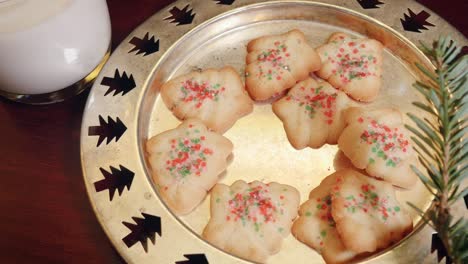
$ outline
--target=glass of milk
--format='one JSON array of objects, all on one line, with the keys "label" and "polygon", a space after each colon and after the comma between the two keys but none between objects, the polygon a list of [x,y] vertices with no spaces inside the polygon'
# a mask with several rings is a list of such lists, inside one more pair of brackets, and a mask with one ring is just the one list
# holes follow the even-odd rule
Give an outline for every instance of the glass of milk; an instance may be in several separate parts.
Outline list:
[{"label": "glass of milk", "polygon": [[111,38],[110,18],[105,0],[0,0],[0,95],[11,100],[32,104],[46,104],[60,101],[79,93],[88,87],[108,58]]}]

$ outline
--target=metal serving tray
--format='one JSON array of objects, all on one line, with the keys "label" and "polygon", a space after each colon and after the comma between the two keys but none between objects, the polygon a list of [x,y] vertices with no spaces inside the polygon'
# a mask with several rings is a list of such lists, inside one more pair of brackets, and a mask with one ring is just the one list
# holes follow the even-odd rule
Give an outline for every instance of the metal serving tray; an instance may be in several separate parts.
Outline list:
[{"label": "metal serving tray", "polygon": [[[82,123],[81,153],[84,178],[91,203],[102,226],[119,253],[130,263],[174,263],[185,260],[189,263],[242,263],[246,261],[230,255],[203,241],[200,235],[209,218],[209,198],[205,200],[192,214],[179,218],[173,215],[160,199],[152,181],[145,155],[144,144],[147,139],[161,132],[174,128],[180,123],[165,106],[159,95],[159,85],[175,76],[195,70],[232,65],[242,76],[245,68],[246,42],[259,36],[285,32],[296,27],[304,32],[311,45],[316,47],[326,42],[331,33],[341,31],[360,37],[366,36],[381,41],[385,46],[383,70],[383,89],[374,103],[362,105],[369,108],[382,107],[396,107],[403,113],[410,112],[421,114],[411,103],[420,99],[411,84],[419,77],[413,63],[430,64],[414,43],[420,40],[431,42],[441,34],[450,34],[461,43],[466,43],[464,37],[439,17],[416,2],[400,0],[387,1],[365,10],[359,1],[263,1],[241,0],[234,1],[180,0],[157,13],[139,27],[116,49],[95,83],[89,96]],[[317,150],[307,149],[298,151],[292,148],[287,139],[281,122],[272,112],[270,103],[257,103],[252,114],[241,119],[224,135],[234,143],[234,158],[221,182],[229,184],[239,179],[247,181],[260,180],[266,182],[275,181],[295,186],[301,192],[301,202],[306,201],[309,192],[326,176],[333,173],[337,146],[327,145]],[[429,208],[432,199],[421,183],[409,191],[397,191],[397,197],[411,214],[416,227],[413,233],[396,245],[361,260],[371,263],[435,263],[436,257],[430,254],[432,229],[423,225],[415,212],[406,205],[407,200],[422,208]],[[268,263],[323,263],[321,256],[290,235],[283,243],[282,250],[270,258]],[[418,30],[422,32],[404,31],[405,14],[427,12],[431,24]]]}]

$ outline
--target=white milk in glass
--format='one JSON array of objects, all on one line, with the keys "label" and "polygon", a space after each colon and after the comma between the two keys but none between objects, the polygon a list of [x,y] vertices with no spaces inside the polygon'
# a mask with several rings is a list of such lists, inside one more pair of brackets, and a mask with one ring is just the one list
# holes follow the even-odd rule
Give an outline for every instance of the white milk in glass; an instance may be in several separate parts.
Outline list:
[{"label": "white milk in glass", "polygon": [[50,93],[67,87],[81,80],[96,68],[108,51],[110,40],[110,23],[106,0],[0,0],[0,90],[8,93],[32,95]]}]

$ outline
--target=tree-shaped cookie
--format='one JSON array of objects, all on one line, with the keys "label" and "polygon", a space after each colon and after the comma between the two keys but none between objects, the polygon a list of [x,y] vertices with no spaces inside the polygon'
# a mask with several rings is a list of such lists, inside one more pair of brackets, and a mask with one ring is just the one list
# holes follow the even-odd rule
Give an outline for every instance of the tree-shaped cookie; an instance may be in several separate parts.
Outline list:
[{"label": "tree-shaped cookie", "polygon": [[403,123],[401,113],[395,109],[366,110],[361,108],[352,107],[347,109],[344,114],[346,126],[338,140],[338,145],[340,149],[349,159],[354,166],[359,169],[365,169],[368,174],[379,179],[389,182],[397,186],[405,188],[411,188],[416,181],[418,179],[411,169],[410,165],[416,165],[417,159]]},{"label": "tree-shaped cookie", "polygon": [[258,100],[265,100],[291,87],[298,81],[304,80],[308,77],[309,73],[320,69],[321,65],[320,58],[315,50],[309,46],[303,33],[296,29],[283,34],[277,35],[264,36],[250,41],[247,47],[248,54],[246,60],[246,88],[253,99]]},{"label": "tree-shaped cookie", "polygon": [[348,107],[351,100],[342,92],[335,89],[328,83],[324,81],[317,81],[309,77],[305,80],[298,83],[290,90],[286,96],[273,104],[273,112],[282,120],[288,138],[293,147],[297,149],[301,149],[307,147],[318,148],[327,143],[332,144],[336,144],[339,136],[344,127],[344,120],[342,117],[342,110]]},{"label": "tree-shaped cookie", "polygon": [[211,193],[211,217],[203,232],[204,239],[216,246],[232,254],[246,259],[258,262],[265,262],[269,256],[276,253],[280,250],[283,239],[289,235],[292,221],[296,218],[300,200],[298,191],[293,187],[273,182],[266,184],[256,181],[249,183],[239,180],[232,185],[216,184]]},{"label": "tree-shaped cookie", "polygon": [[147,143],[146,148],[149,155],[149,162],[151,166],[152,176],[162,198],[173,212],[179,215],[184,215],[189,213],[202,202],[208,191],[219,181],[219,176],[227,167],[227,159],[230,155],[234,145],[226,138],[216,133],[208,131],[206,126],[200,121],[195,119],[188,119],[176,128],[162,133],[151,138]]},{"label": "tree-shaped cookie", "polygon": [[300,241],[319,252],[327,263],[344,263],[349,261],[355,257],[356,253],[350,250],[346,249],[336,229],[336,224],[332,217],[331,192],[332,186],[337,183],[339,174],[335,173],[328,176],[321,182],[319,186],[315,188],[310,192],[309,199],[305,203],[301,205],[299,212],[299,217],[294,223],[292,229],[292,234]]},{"label": "tree-shaped cookie", "polygon": [[189,118],[197,118],[201,120],[211,129],[219,133],[223,133],[233,126],[238,119],[252,112],[253,108],[253,103],[245,90],[241,80],[237,72],[231,67],[225,67],[219,70],[210,69],[200,72],[192,72],[175,78],[164,84],[161,88],[161,96],[166,105],[173,113],[178,118],[182,120]]},{"label": "tree-shaped cookie", "polygon": [[331,196],[332,216],[336,224],[336,227],[342,241],[346,248],[357,253],[370,252],[385,248],[401,239],[412,230],[412,221],[408,214],[405,212],[396,198],[394,189],[391,184],[368,177],[353,170],[347,169],[336,172],[338,179],[331,189]]},{"label": "tree-shaped cookie", "polygon": [[381,86],[382,62],[382,55],[383,47],[381,43],[372,39],[360,39],[352,37],[344,33],[334,33],[329,39],[327,44],[321,46],[317,49],[323,64],[322,68],[315,74],[326,80],[335,87],[343,91],[355,100],[367,102],[373,101],[377,96]]}]

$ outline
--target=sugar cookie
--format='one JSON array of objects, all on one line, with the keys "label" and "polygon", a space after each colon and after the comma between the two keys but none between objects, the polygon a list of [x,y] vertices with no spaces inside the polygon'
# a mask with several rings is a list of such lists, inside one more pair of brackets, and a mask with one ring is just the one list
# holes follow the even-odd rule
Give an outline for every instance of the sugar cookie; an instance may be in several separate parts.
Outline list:
[{"label": "sugar cookie", "polygon": [[296,29],[284,34],[265,36],[250,41],[247,47],[248,54],[246,60],[246,88],[251,96],[255,100],[265,100],[291,87],[298,81],[304,80],[308,77],[309,73],[320,69],[321,65],[320,58],[315,50],[309,46],[303,33]]},{"label": "sugar cookie", "polygon": [[323,66],[316,74],[320,77],[327,80],[335,87],[343,91],[355,100],[367,102],[373,101],[377,96],[381,86],[382,62],[382,57],[383,47],[381,43],[372,39],[360,39],[352,37],[344,33],[334,33],[329,39],[327,44],[320,46],[317,50],[322,60]]},{"label": "sugar cookie", "polygon": [[208,191],[218,182],[218,177],[227,167],[227,158],[231,153],[234,145],[226,138],[216,133],[208,131],[206,126],[200,121],[195,119],[188,119],[176,128],[162,133],[150,139],[145,146],[149,155],[149,162],[151,166],[152,176],[162,198],[166,203],[170,209],[178,215],[184,215],[189,213],[202,202]]},{"label": "sugar cookie", "polygon": [[296,84],[288,93],[286,96],[276,102],[272,105],[274,113],[283,121],[284,127],[288,138],[293,147],[297,149],[301,149],[307,147],[318,148],[326,143],[331,144],[336,144],[345,124],[342,115],[342,110],[348,107],[351,101],[344,93],[335,89],[328,83],[324,81],[317,81],[309,77],[309,78]]},{"label": "sugar cookie", "polygon": [[336,172],[338,178],[335,185],[331,189],[331,194],[332,216],[336,224],[337,230],[346,248],[356,253],[371,252],[385,248],[401,239],[413,229],[412,221],[408,214],[404,211],[399,202],[396,200],[394,188],[391,184],[368,177],[353,170],[347,169]]},{"label": "sugar cookie", "polygon": [[296,218],[300,200],[299,193],[296,189],[290,186],[272,182],[267,184],[256,181],[249,183],[239,180],[229,186],[222,184],[216,184],[211,193],[211,217],[203,232],[203,238],[214,245],[234,255],[256,262],[265,262],[269,256],[276,253],[280,250],[283,239],[289,235],[292,221]]},{"label": "sugar cookie", "polygon": [[300,241],[319,252],[327,263],[344,263],[349,261],[355,257],[356,253],[350,250],[346,249],[336,229],[336,225],[331,213],[331,197],[330,192],[333,185],[337,182],[339,174],[335,173],[326,177],[319,185],[310,192],[309,199],[305,203],[300,206],[299,217],[294,223],[292,229],[292,234]]},{"label": "sugar cookie", "polygon": [[405,188],[410,188],[417,182],[417,177],[410,167],[411,164],[416,165],[417,159],[406,130],[403,125],[401,113],[398,110],[389,108],[376,110],[368,110],[353,107],[347,109],[344,114],[345,121],[347,125],[343,131],[338,141],[338,145],[340,149],[350,160],[353,165],[359,169],[365,169],[368,174],[379,179],[389,182],[397,186]]},{"label": "sugar cookie", "polygon": [[233,126],[237,120],[253,111],[253,103],[245,90],[241,80],[237,72],[231,67],[225,67],[219,70],[210,69],[200,72],[192,72],[175,78],[164,84],[161,88],[161,96],[164,102],[177,118],[184,120],[188,118],[197,118],[204,122],[209,128],[219,133],[223,133]]}]

